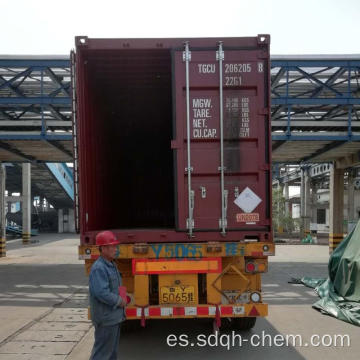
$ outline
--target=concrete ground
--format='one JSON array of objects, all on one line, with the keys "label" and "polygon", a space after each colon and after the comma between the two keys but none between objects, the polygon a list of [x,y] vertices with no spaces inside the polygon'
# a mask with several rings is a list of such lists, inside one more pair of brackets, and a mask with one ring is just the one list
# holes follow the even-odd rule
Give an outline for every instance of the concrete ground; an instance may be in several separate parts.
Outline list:
[{"label": "concrete ground", "polygon": [[[220,346],[192,346],[199,334],[212,335],[212,323],[208,320],[182,320],[148,321],[145,328],[123,333],[120,342],[122,359],[159,359],[168,357],[194,359],[204,355],[213,360],[225,355],[227,359],[324,359],[329,360],[344,357],[348,359],[358,359],[360,351],[359,328],[317,312],[310,306],[318,299],[313,290],[300,285],[287,284],[291,277],[299,278],[305,276],[326,277],[329,247],[317,245],[278,245],[276,257],[270,258],[269,272],[264,277],[264,300],[269,303],[269,317],[258,320],[253,330],[243,333],[235,332],[243,336],[243,346],[238,346],[238,341],[228,348]],[[87,280],[82,262],[77,259],[78,238],[74,235],[50,234],[37,236],[39,242],[24,247],[19,240],[8,241],[7,257],[0,260],[0,360],[82,360],[88,359],[93,341],[93,330],[87,318]],[[330,346],[311,346],[309,338],[313,335],[328,335],[324,338],[328,345],[329,335],[348,335],[351,342],[350,347]],[[269,346],[269,336],[280,335],[300,335],[308,346]],[[189,346],[168,347],[165,340],[169,334],[188,336]],[[255,336],[265,334],[265,346],[255,347],[250,345],[250,340]],[[231,330],[222,330],[222,344],[227,345],[225,335],[232,336]]]}]

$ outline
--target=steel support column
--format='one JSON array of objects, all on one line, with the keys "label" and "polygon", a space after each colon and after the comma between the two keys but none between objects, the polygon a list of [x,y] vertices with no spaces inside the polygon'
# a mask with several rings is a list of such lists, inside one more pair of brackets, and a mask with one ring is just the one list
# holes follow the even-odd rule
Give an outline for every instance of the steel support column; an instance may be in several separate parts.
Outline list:
[{"label": "steel support column", "polygon": [[311,199],[310,218],[310,227],[311,235],[313,239],[314,243],[317,243],[317,193],[317,189],[316,185],[312,182],[310,183],[311,187]]},{"label": "steel support column", "polygon": [[75,222],[74,209],[69,209],[68,212],[68,230],[70,233],[74,233],[76,232],[75,227]]},{"label": "steel support column", "polygon": [[290,211],[289,204],[290,206],[289,199],[289,185],[290,184],[286,183],[284,185],[284,189],[285,205],[285,215],[286,217],[290,216],[291,212]]},{"label": "steel support column", "polygon": [[58,209],[58,233],[63,233],[64,231],[64,214],[63,209]]},{"label": "steel support column", "polygon": [[6,173],[6,169],[4,165],[0,163],[0,257],[5,257],[6,255],[6,212],[5,205],[6,207],[5,196]]},{"label": "steel support column", "polygon": [[300,234],[300,238],[302,239],[307,236],[310,232],[310,215],[311,205],[310,200],[311,202],[310,195],[310,177],[306,168],[301,168],[301,190],[300,194],[301,204],[301,217]]},{"label": "steel support column", "polygon": [[31,163],[22,163],[22,199],[23,197],[22,206],[22,234],[23,244],[29,244],[31,236]]},{"label": "steel support column", "polygon": [[348,227],[347,231],[348,233],[353,229],[355,220],[355,216],[354,212],[355,206],[354,207],[355,193],[354,189],[355,177],[354,169],[350,169],[348,172],[348,179],[347,200],[347,213]]},{"label": "steel support column", "polygon": [[330,200],[329,204],[330,208],[329,241],[329,249],[330,253],[334,250],[343,239],[343,222],[344,218],[343,214],[344,208],[344,169],[338,169],[333,166],[330,170]]}]

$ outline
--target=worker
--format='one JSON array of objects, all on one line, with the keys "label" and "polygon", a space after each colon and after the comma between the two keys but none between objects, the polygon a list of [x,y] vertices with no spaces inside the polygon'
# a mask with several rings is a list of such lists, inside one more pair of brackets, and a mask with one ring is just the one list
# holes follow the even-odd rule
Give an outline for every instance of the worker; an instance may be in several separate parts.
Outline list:
[{"label": "worker", "polygon": [[90,309],[91,319],[95,329],[94,339],[95,339],[90,360],[118,360],[118,355],[121,324],[125,319],[125,313],[124,308],[126,304],[126,300],[119,295],[119,287],[122,286],[122,279],[116,265],[113,261],[116,255],[118,242],[114,234],[110,231],[104,231],[97,234],[96,239],[96,245],[99,246],[100,256],[97,261],[93,264],[90,272],[89,281]]}]

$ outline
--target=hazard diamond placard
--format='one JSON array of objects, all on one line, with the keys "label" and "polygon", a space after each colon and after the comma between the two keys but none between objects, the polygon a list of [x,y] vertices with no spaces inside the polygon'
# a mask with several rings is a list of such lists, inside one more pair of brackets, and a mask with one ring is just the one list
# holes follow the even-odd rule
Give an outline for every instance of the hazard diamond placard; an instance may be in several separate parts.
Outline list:
[{"label": "hazard diamond placard", "polygon": [[234,203],[246,213],[251,213],[260,203],[262,201],[260,197],[255,194],[249,187],[246,187],[239,196],[235,199]]}]

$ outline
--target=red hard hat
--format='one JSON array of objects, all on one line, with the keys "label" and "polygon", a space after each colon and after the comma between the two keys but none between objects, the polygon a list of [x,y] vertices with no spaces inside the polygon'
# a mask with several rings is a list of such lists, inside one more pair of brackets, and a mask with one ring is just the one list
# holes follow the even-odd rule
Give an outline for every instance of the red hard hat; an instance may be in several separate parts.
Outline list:
[{"label": "red hard hat", "polygon": [[105,231],[98,233],[96,236],[96,245],[98,246],[115,245],[120,244],[113,232],[109,231]]}]

